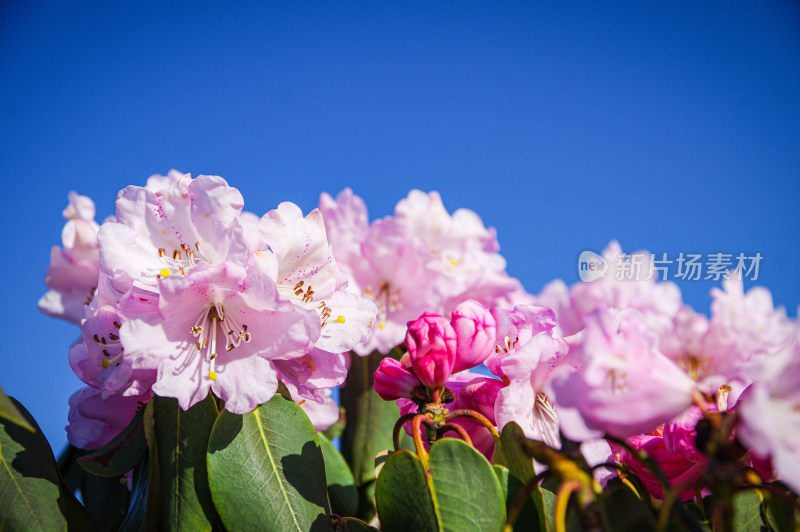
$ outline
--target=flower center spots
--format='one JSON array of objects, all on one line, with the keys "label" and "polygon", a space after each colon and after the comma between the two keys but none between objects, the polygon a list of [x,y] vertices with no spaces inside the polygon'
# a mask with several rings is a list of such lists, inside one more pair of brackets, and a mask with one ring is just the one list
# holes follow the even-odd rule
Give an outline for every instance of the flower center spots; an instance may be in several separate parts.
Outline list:
[{"label": "flower center spots", "polygon": [[607,373],[607,381],[610,387],[610,391],[613,393],[621,393],[630,390],[630,388],[626,382],[627,373],[616,369],[609,369]]},{"label": "flower center spots", "polygon": [[164,248],[159,248],[157,252],[160,259],[164,267],[158,272],[157,277],[167,277],[174,273],[179,273],[183,275],[200,261],[210,262],[206,256],[201,251],[201,247],[199,242],[195,242],[194,249],[182,243],[180,249],[174,249],[170,252]]},{"label": "flower center spots", "polygon": [[208,378],[215,381],[217,377],[215,362],[218,354],[218,346],[225,345],[225,350],[229,352],[244,343],[250,343],[251,335],[247,330],[247,325],[238,323],[232,315],[225,315],[224,307],[216,302],[207,307],[190,330],[191,334],[196,338],[195,346],[199,352],[205,351],[205,356],[210,364]]},{"label": "flower center spots", "polygon": [[[113,365],[116,367],[120,365],[120,360],[123,354],[123,348],[120,341],[118,333],[121,326],[118,321],[113,321],[114,330],[103,336],[96,334],[93,335],[92,339],[103,355],[100,364],[102,368],[106,369]],[[117,350],[116,356],[112,353]]]},{"label": "flower center spots", "polygon": [[498,354],[502,353],[507,354],[513,350],[519,341],[519,337],[515,337],[513,341],[512,341],[510,336],[505,336],[503,344],[497,344],[494,351]]},{"label": "flower center spots", "polygon": [[385,322],[388,320],[388,313],[397,311],[405,307],[407,303],[401,298],[402,290],[399,288],[394,288],[388,281],[380,284],[376,292],[369,284],[364,289],[364,295],[372,299],[378,308],[379,312],[379,328],[383,330]]}]

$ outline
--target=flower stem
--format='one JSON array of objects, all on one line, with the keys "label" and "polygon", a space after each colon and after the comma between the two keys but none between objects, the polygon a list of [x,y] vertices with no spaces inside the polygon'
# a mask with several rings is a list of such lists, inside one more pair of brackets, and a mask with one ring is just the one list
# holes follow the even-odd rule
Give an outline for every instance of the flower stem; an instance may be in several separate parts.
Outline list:
[{"label": "flower stem", "polygon": [[554,512],[554,518],[555,532],[566,532],[566,516],[568,504],[571,494],[580,488],[580,484],[575,481],[566,481],[558,490]]},{"label": "flower stem", "polygon": [[400,432],[404,424],[412,419],[418,414],[414,413],[409,413],[400,417],[396,423],[393,430],[393,447],[395,451],[399,450],[400,446]]},{"label": "flower stem", "polygon": [[478,412],[468,409],[457,409],[449,412],[444,418],[448,422],[457,417],[470,417],[477,420],[487,428],[495,439],[499,441],[500,435],[492,423],[484,416]]},{"label": "flower stem", "polygon": [[448,431],[452,431],[457,432],[462,439],[471,446],[475,447],[474,446],[470,437],[466,431],[463,427],[457,424],[453,423],[446,423],[440,427],[442,434],[446,433]]},{"label": "flower stem", "polygon": [[421,436],[421,423],[424,422],[430,423],[429,418],[423,414],[415,414],[412,420],[412,433],[417,454],[425,470],[427,471],[428,455],[424,447]]}]

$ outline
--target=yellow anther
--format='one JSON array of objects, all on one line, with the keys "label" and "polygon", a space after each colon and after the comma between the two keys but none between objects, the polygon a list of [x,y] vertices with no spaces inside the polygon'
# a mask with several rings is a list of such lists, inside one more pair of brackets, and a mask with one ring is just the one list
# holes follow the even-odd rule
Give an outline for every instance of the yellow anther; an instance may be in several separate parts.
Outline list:
[{"label": "yellow anther", "polygon": [[104,368],[108,368],[110,365],[110,361],[107,359],[103,359],[101,362],[101,366]]},{"label": "yellow anther", "polygon": [[209,371],[208,376],[209,379],[213,381],[217,380],[217,376],[216,372],[212,371]]},{"label": "yellow anther", "polygon": [[455,259],[451,259],[451,265],[455,266],[458,265],[458,261]]},{"label": "yellow anther", "polygon": [[379,323],[379,329],[382,329],[380,330],[384,329],[385,325],[384,323]]},{"label": "yellow anther", "polygon": [[342,324],[345,323],[345,319],[344,316],[340,315],[337,318],[337,322]]},{"label": "yellow anther", "polygon": [[161,278],[168,277],[171,273],[171,271],[170,270],[165,268],[166,269],[162,269],[159,273],[159,277],[163,277]]}]

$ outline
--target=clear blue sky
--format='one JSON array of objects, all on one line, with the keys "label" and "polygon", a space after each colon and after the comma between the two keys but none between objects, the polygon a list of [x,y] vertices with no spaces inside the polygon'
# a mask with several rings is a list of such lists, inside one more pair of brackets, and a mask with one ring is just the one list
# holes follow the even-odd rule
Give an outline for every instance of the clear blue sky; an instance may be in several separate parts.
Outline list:
[{"label": "clear blue sky", "polygon": [[[78,328],[40,315],[37,308],[51,245],[58,244],[68,192],[73,189],[96,200],[99,220],[112,213],[116,190],[170,169],[221,175],[243,192],[247,209],[260,214],[287,200],[311,210],[322,190],[334,193],[349,185],[366,200],[373,219],[387,214],[410,188],[440,191],[448,209],[470,207],[497,230],[509,270],[533,293],[554,277],[577,282],[576,258],[583,249],[600,250],[614,237],[628,250],[645,248],[659,253],[762,253],[760,280],[794,316],[800,299],[800,215],[800,8],[796,2],[558,3],[328,2],[256,6],[239,2],[48,2],[8,0],[0,4],[0,171],[6,216],[2,285],[9,336],[0,384],[32,410],[57,452],[64,444],[68,395],[80,385],[67,366],[68,345],[78,337]],[[708,313],[710,283],[683,282],[684,298],[697,309]]]}]

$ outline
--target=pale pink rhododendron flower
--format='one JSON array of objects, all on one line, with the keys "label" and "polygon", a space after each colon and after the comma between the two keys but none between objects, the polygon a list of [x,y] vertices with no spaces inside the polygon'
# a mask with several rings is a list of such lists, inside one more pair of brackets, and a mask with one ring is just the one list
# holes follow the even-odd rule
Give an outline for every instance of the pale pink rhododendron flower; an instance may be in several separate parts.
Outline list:
[{"label": "pale pink rhododendron flower", "polygon": [[45,284],[50,290],[37,302],[40,310],[51,316],[58,317],[78,324],[83,317],[84,306],[90,301],[94,290],[97,285],[97,280],[100,269],[97,235],[100,226],[94,221],[95,213],[95,206],[92,200],[73,191],[69,193],[69,204],[63,211],[63,216],[67,221],[62,231],[62,247],[55,246],[51,249],[50,262],[45,279]]},{"label": "pale pink rhododendron flower", "polygon": [[132,420],[138,408],[140,408],[152,398],[152,393],[148,393],[137,396],[129,396],[115,395],[103,398],[99,390],[92,387],[84,387],[75,392],[69,399],[70,410],[68,416],[69,424],[66,428],[68,441],[74,446],[86,450],[98,449],[107,444],[123,430]]},{"label": "pale pink rhododendron flower", "polygon": [[247,261],[248,252],[238,220],[243,204],[242,196],[237,189],[228,186],[224,179],[216,176],[199,176],[194,180],[187,174],[165,188],[153,193],[144,187],[130,186],[120,191],[116,203],[116,221],[104,223],[97,237],[101,247],[100,259],[103,271],[122,292],[131,286],[158,293],[158,279],[172,275],[186,275],[200,263],[218,264],[227,260],[243,264]]},{"label": "pale pink rhododendron flower", "polygon": [[394,215],[368,224],[366,208],[362,200],[347,188],[334,199],[326,194],[321,195],[320,205],[335,256],[355,287],[376,302],[379,312],[378,323],[366,341],[354,350],[363,356],[375,350],[385,354],[402,342],[407,322],[426,311],[447,315],[461,302],[470,297],[487,306],[500,301],[506,302],[526,296],[519,282],[505,274],[505,260],[497,253],[498,246],[494,230],[485,228],[476,213],[463,209],[448,215],[437,192],[425,193],[415,190],[397,204]]},{"label": "pale pink rhododendron flower", "polygon": [[741,419],[737,427],[737,437],[742,441],[752,454],[761,459],[770,458],[778,478],[785,482],[794,490],[800,492],[800,408],[800,342],[795,338],[770,356],[760,358],[751,369],[756,380],[740,395],[736,410]]},{"label": "pale pink rhododendron flower", "polygon": [[[346,290],[347,279],[338,267],[328,243],[321,212],[317,208],[304,217],[301,210],[294,204],[284,202],[276,209],[264,215],[258,225],[260,236],[268,246],[274,260],[268,268],[273,271],[279,293],[299,308],[315,311],[319,316],[321,332],[316,343],[317,348],[333,353],[340,353],[348,351],[363,341],[374,325],[378,309],[372,301]],[[266,251],[257,251],[263,260]]]},{"label": "pale pink rhododendron flower", "polygon": [[551,386],[558,407],[562,431],[569,438],[578,441],[600,437],[606,434],[624,438],[647,433],[665,421],[679,414],[692,404],[695,384],[681,369],[657,350],[657,336],[646,327],[642,314],[633,309],[598,312],[589,317],[579,345],[571,349],[580,367],[579,371],[556,377]]},{"label": "pale pink rhododendron flower", "polygon": [[160,295],[158,312],[138,316],[127,321],[121,326],[120,337],[134,368],[158,370],[158,378],[152,389],[156,394],[176,398],[184,410],[205,398],[209,389],[226,402],[226,409],[234,413],[244,413],[267,401],[277,391],[277,373],[270,359],[288,359],[302,356],[310,350],[319,335],[318,317],[311,311],[301,311],[289,302],[280,298],[273,280],[256,268],[248,270],[238,264],[226,262],[218,265],[205,264],[196,266],[184,276],[171,276],[160,279],[158,288]]}]

